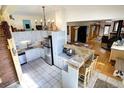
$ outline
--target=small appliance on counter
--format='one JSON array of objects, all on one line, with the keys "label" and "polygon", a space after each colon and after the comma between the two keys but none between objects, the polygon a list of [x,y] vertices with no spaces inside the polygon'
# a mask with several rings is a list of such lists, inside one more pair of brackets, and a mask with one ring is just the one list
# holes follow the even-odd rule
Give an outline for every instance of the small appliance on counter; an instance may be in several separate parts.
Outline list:
[{"label": "small appliance on counter", "polygon": [[75,51],[73,49],[69,48],[65,48],[64,47],[63,52],[69,56],[71,56],[75,54]]}]

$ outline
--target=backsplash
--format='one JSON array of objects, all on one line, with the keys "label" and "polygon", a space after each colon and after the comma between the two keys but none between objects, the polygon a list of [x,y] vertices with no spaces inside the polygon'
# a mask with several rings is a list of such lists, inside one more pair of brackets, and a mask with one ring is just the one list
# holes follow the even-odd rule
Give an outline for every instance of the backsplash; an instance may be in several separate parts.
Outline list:
[{"label": "backsplash", "polygon": [[46,38],[48,34],[46,31],[27,31],[25,32],[13,32],[12,34],[14,38],[17,48],[21,48],[19,49],[24,48],[28,47],[27,46],[27,44],[26,43],[22,43],[26,41],[29,43],[34,44],[39,42],[43,40],[45,36]]}]

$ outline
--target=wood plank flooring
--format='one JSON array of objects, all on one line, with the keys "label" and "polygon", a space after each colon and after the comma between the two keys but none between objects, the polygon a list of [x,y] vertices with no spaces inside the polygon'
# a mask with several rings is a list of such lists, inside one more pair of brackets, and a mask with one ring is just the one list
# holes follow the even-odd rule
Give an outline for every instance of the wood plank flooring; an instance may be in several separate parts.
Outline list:
[{"label": "wood plank flooring", "polygon": [[113,78],[117,80],[122,81],[122,79],[118,77],[113,76],[113,73],[115,69],[114,64],[114,62],[109,62],[110,53],[111,52],[102,48],[101,49],[101,45],[99,41],[96,41],[95,39],[93,40],[88,41],[89,46],[94,50],[95,50],[95,54],[99,55],[99,58],[96,66],[96,70],[104,74],[109,77]]}]

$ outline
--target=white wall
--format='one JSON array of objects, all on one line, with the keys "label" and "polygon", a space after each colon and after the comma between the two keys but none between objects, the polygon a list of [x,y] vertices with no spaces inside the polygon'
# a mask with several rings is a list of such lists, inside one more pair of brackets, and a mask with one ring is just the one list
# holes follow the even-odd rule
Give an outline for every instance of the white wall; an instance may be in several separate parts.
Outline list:
[{"label": "white wall", "polygon": [[66,21],[69,22],[76,21],[95,20],[110,19],[119,19],[117,18],[122,19],[124,18],[123,14],[124,16],[124,12],[123,9],[124,11],[124,6],[114,6],[110,5],[112,6],[70,6],[65,8],[66,12]]},{"label": "white wall", "polygon": [[66,28],[67,30],[67,25],[65,15],[65,10],[62,8],[58,8],[57,10],[56,8],[55,16],[56,24],[59,30],[63,30],[63,32]]},{"label": "white wall", "polygon": [[[40,25],[41,25],[41,21],[40,23],[41,19],[43,20],[42,16],[36,15],[13,15],[13,16],[15,20],[7,20],[9,23],[18,29],[24,29],[23,24],[23,20],[30,20],[31,22],[31,28],[35,28],[33,29],[36,30],[36,25]],[[53,12],[51,16],[49,13],[46,17],[47,21],[50,19],[51,20],[55,20]],[[37,20],[37,24],[35,22],[35,20]],[[7,17],[7,19],[8,19],[8,18]]]},{"label": "white wall", "polygon": [[[75,6],[63,6],[64,8],[63,7],[64,11],[63,9],[64,12],[61,12],[61,17],[62,15],[63,17],[63,19],[61,19],[61,27],[59,27],[60,29],[61,31],[61,29],[66,30],[65,26],[64,28],[63,26],[68,22],[83,21],[88,21],[99,20],[114,19],[124,19],[124,6],[111,6],[113,5],[105,6],[106,5],[102,6],[98,5],[100,6],[91,5],[93,6],[87,5],[83,6],[85,5],[77,5]],[[57,11],[56,14],[57,16]],[[56,20],[57,22],[57,17]],[[61,9],[59,10],[61,11]]]},{"label": "white wall", "polygon": [[15,20],[13,20],[11,21],[13,26],[17,28],[18,29],[23,29],[23,20],[30,20],[31,22],[31,28],[37,29],[36,28],[35,19],[39,22],[36,24],[40,24],[41,17],[39,16],[31,16],[27,15],[29,16],[25,15],[13,15],[13,16]]},{"label": "white wall", "polygon": [[[77,5],[75,6],[63,6],[57,7],[57,10],[56,8],[55,13],[53,12],[49,14],[47,14],[47,19],[54,19],[55,17],[56,25],[58,26],[59,30],[65,30],[66,32],[67,28],[67,22],[82,21],[89,21],[96,20],[111,19],[124,19],[124,6],[92,6],[88,5],[90,6],[84,5],[86,6],[82,5]],[[23,26],[21,25],[22,19],[26,19],[31,18],[29,19],[34,20],[36,17],[37,19],[36,15],[32,17],[27,16],[29,17],[23,16],[24,17],[19,16],[15,17],[15,23],[11,22],[12,24],[16,25],[20,28]],[[8,15],[10,15],[6,13],[5,15],[4,15],[7,21],[9,20]],[[16,9],[14,8],[10,10],[14,11]],[[33,26],[34,28],[34,22],[32,22]],[[38,11],[40,10],[35,10]],[[38,16],[38,18],[37,21],[39,18]]]},{"label": "white wall", "polygon": [[[4,20],[5,20],[11,25],[12,25],[18,29],[23,29],[23,20],[31,20],[31,27],[35,29],[36,30],[35,18],[38,22],[38,24],[42,24],[40,22],[41,18],[43,21],[43,15],[41,6],[34,6],[28,5],[24,6],[15,5],[17,6],[11,5],[13,6],[9,5],[11,6],[7,6],[6,10],[4,12],[3,17],[4,15]],[[46,21],[50,20],[48,19],[52,20],[55,20],[55,13],[53,9],[52,11],[51,7],[49,10],[48,6],[45,13],[46,15]],[[10,20],[9,15],[11,14],[15,20]],[[23,10],[22,8],[23,7]]]}]

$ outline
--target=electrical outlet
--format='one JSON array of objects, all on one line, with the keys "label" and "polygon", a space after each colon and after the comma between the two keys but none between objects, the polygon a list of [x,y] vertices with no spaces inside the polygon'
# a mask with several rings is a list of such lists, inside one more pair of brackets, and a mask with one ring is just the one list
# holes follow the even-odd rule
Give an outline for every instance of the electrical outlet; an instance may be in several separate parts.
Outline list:
[{"label": "electrical outlet", "polygon": [[0,83],[2,83],[2,79],[0,77]]}]

